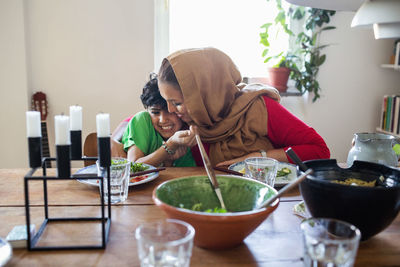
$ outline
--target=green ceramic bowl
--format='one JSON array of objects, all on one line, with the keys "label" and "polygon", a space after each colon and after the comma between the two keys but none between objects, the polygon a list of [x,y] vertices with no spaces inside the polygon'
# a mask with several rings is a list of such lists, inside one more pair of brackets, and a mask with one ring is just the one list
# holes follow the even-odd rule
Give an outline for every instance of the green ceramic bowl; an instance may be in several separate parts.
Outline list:
[{"label": "green ceramic bowl", "polygon": [[[164,182],[154,189],[153,194],[153,199],[157,205],[166,213],[169,218],[179,219],[187,222],[195,228],[196,232],[194,242],[198,246],[206,248],[219,249],[231,248],[238,245],[255,229],[278,207],[279,200],[275,201],[269,208],[255,209],[258,205],[273,195],[278,193],[275,189],[263,183],[250,179],[238,176],[228,175],[216,175],[219,185],[228,213],[215,213],[203,212],[203,210],[209,209],[213,209],[220,206],[218,199],[213,189],[207,176],[195,176],[179,178]],[[201,203],[201,211],[195,211],[191,210],[192,206]]]}]

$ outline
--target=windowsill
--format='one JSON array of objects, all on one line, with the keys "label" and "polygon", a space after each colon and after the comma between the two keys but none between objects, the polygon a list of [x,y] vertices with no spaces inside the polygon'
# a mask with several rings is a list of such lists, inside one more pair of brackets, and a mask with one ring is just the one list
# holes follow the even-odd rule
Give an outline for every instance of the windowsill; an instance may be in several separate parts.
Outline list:
[{"label": "windowsill", "polygon": [[[268,78],[264,77],[243,77],[243,82],[248,83],[260,83],[268,85]],[[282,97],[293,96],[302,96],[301,92],[298,91],[295,87],[291,86],[290,87],[290,83],[291,81],[287,82],[289,83],[289,86],[286,92],[279,92]]]},{"label": "windowsill", "polygon": [[297,89],[293,87],[289,87],[286,92],[280,92],[280,94],[282,97],[291,96],[302,96],[302,93],[297,90]]}]

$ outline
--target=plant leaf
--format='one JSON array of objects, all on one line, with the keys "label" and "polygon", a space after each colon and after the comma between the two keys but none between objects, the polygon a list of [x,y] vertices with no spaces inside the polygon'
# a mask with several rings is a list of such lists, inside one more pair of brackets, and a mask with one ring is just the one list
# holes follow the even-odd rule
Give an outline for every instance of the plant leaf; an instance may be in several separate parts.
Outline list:
[{"label": "plant leaf", "polygon": [[318,66],[322,65],[325,61],[326,59],[326,55],[323,55],[319,57],[317,62],[316,65]]}]

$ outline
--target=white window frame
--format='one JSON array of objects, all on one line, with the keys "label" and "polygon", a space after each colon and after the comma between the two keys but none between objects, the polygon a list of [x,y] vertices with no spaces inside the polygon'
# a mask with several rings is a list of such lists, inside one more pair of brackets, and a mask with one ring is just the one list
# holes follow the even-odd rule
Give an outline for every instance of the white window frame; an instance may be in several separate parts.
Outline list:
[{"label": "white window frame", "polygon": [[155,27],[154,32],[154,71],[157,73],[163,59],[169,55],[169,0],[154,0],[154,23]]}]

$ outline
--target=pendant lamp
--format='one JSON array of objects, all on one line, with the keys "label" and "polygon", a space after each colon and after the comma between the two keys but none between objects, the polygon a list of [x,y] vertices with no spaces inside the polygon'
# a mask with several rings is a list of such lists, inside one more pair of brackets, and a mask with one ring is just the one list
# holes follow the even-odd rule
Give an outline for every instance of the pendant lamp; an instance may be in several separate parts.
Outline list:
[{"label": "pendant lamp", "polygon": [[373,26],[374,30],[375,39],[392,38],[400,38],[400,0],[366,0],[361,6],[356,13],[351,23],[351,27],[369,27]]}]

